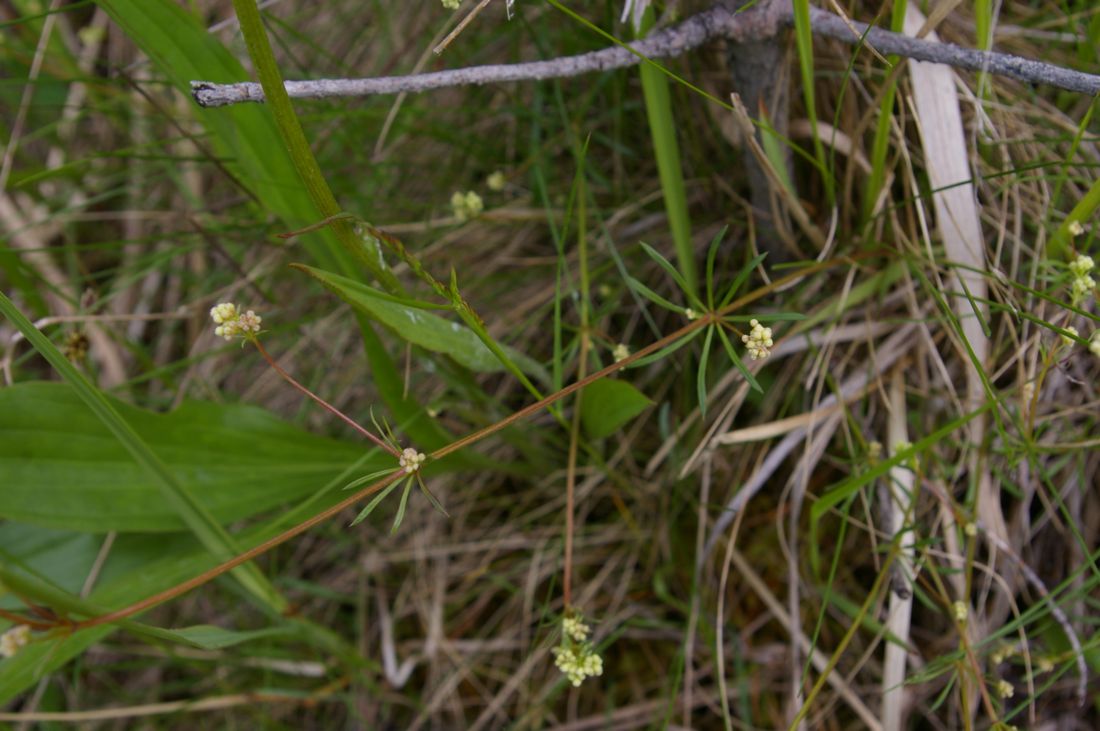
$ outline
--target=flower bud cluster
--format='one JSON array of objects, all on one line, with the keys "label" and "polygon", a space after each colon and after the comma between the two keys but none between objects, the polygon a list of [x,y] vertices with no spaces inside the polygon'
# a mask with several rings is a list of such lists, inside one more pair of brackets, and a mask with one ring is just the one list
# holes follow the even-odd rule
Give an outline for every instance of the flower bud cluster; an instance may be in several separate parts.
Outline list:
[{"label": "flower bud cluster", "polygon": [[9,629],[0,636],[0,657],[5,658],[10,658],[17,654],[20,649],[28,644],[30,637],[30,627],[27,625],[15,625]]},{"label": "flower bud cluster", "polygon": [[1071,286],[1071,300],[1076,306],[1090,295],[1094,290],[1097,284],[1090,274],[1095,267],[1094,259],[1086,255],[1079,255],[1069,264],[1069,268],[1074,277]]},{"label": "flower bud cluster", "polygon": [[762,326],[755,318],[750,321],[751,330],[749,334],[741,336],[742,341],[747,347],[750,357],[754,360],[765,358],[770,355],[770,349],[773,345],[772,334],[772,329]]},{"label": "flower bud cluster", "polygon": [[406,474],[411,474],[419,470],[426,458],[425,454],[417,451],[416,449],[410,447],[404,449],[399,458],[399,464],[404,470]]},{"label": "flower bud cluster", "polygon": [[220,303],[210,309],[210,316],[216,325],[215,334],[228,341],[237,336],[249,338],[254,337],[260,330],[262,318],[252,310],[242,312],[233,303]]},{"label": "flower bud cluster", "polygon": [[602,675],[603,669],[602,659],[587,640],[591,628],[578,616],[566,616],[562,622],[562,643],[551,650],[555,658],[555,664],[575,688],[580,686],[587,677],[594,677]]},{"label": "flower bud cluster", "polygon": [[451,204],[454,217],[460,222],[464,222],[479,215],[485,207],[482,198],[475,192],[471,190],[464,193],[458,191],[454,192],[451,198]]}]

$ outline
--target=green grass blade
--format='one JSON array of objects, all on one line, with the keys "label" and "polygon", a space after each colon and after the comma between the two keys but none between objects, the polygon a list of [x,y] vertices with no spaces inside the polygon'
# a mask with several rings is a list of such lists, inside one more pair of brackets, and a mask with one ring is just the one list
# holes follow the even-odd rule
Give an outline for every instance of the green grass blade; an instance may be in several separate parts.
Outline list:
[{"label": "green grass blade", "polygon": [[[886,177],[886,157],[888,152],[896,93],[898,56],[894,55],[887,58],[891,66],[891,72],[883,90],[871,153],[871,172],[864,190],[863,209],[862,213],[864,224],[871,218]],[[894,3],[891,19],[891,31],[902,32],[907,0],[899,0]]]},{"label": "green grass blade", "polygon": [[350,524],[353,528],[369,516],[378,505],[400,484],[400,480],[396,480],[389,485],[376,495],[372,499],[360,512]]},{"label": "green grass blade", "polygon": [[898,451],[891,459],[881,461],[873,467],[846,480],[824,493],[814,504],[811,511],[811,519],[815,522],[819,521],[825,513],[873,480],[885,474],[892,468],[905,462],[992,408],[995,404],[988,402],[977,409],[954,419],[917,442],[907,449]]},{"label": "green grass blade", "polygon": [[811,124],[817,168],[821,171],[828,201],[831,206],[835,198],[835,184],[827,164],[824,146],[817,132],[817,119],[816,112],[813,40],[809,14],[809,0],[794,0],[793,9],[796,43],[798,51],[803,93],[807,116]]},{"label": "green grass blade", "polygon": [[398,508],[390,533],[393,535],[397,532],[404,518],[410,493],[414,480],[411,475],[405,482]]},{"label": "green grass blade", "polygon": [[[698,286],[687,201],[668,79],[662,71],[650,64],[642,64],[639,69],[659,176],[680,272],[686,282],[686,292],[697,297]],[[652,24],[652,10],[648,10],[643,28],[643,34]]]}]

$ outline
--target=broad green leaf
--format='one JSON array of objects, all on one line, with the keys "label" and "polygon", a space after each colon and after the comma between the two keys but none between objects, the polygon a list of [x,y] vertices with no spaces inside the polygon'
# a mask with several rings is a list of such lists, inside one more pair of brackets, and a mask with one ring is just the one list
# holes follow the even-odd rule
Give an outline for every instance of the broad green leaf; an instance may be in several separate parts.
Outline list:
[{"label": "broad green leaf", "polygon": [[[57,383],[26,383],[0,390],[0,517],[46,526],[94,532],[118,531],[172,531],[184,528],[180,518],[162,496],[147,471],[138,465],[69,386]],[[111,405],[146,442],[201,505],[223,523],[249,516],[311,493],[370,447],[309,434],[256,407],[189,402],[167,415],[151,412],[111,399]],[[364,472],[391,466],[389,456],[380,454],[367,461]]]},{"label": "broad green leaf", "polygon": [[589,436],[595,439],[606,438],[653,403],[653,402],[630,383],[622,380],[604,378],[585,387],[581,404],[581,419],[586,432]]},{"label": "broad green leaf", "polygon": [[[461,323],[449,320],[402,302],[371,287],[348,278],[303,265],[294,266],[309,274],[354,308],[385,326],[401,338],[424,349],[450,356],[463,366],[478,372],[498,372],[506,369],[501,362],[470,329]],[[547,378],[544,368],[529,358],[509,348],[505,348],[506,353],[525,371],[541,379]]]},{"label": "broad green leaf", "polygon": [[[119,534],[88,600],[76,598],[98,549],[99,540],[85,533],[57,531],[8,522],[0,524],[0,582],[29,600],[61,610],[78,619],[104,610],[119,608],[180,583],[212,567],[217,561],[188,534]],[[125,619],[119,624],[55,634],[34,633],[30,644],[12,658],[0,661],[0,706],[117,629],[174,641],[218,641],[218,634],[191,630],[192,638],[166,630]],[[275,535],[283,526],[266,526],[236,537],[241,547],[249,548]],[[10,593],[0,598],[0,605],[9,611],[26,612],[26,608],[16,596]],[[258,633],[289,634],[292,630],[285,625]],[[235,633],[248,635],[247,639],[259,639],[261,634]],[[334,500],[341,496],[337,493],[328,496]]]},{"label": "broad green leaf", "polygon": [[[92,417],[89,422],[99,435],[109,434],[109,448],[125,456],[125,463],[141,471],[142,478],[155,488],[160,502],[166,505],[172,516],[193,533],[196,537],[213,555],[225,560],[237,554],[238,550],[232,538],[209,510],[169,466],[150,446],[139,430],[125,420],[113,403],[64,357],[51,341],[42,334],[4,294],[0,291],[0,311],[67,382],[66,388],[85,413]],[[272,610],[280,612],[285,609],[285,601],[254,564],[248,563],[233,569],[233,575],[249,591]],[[55,449],[61,447],[63,460],[67,453],[63,451],[67,434],[63,431],[47,439]],[[32,420],[37,414],[38,404],[32,401],[25,409]],[[24,454],[18,450],[22,443],[11,439],[17,458],[27,461]],[[30,509],[51,511],[59,506],[40,503]],[[40,476],[35,469],[31,474],[31,483],[37,487]],[[19,424],[19,411],[7,415]],[[74,481],[78,484],[82,476],[78,475]],[[4,389],[5,394],[13,389]]]}]

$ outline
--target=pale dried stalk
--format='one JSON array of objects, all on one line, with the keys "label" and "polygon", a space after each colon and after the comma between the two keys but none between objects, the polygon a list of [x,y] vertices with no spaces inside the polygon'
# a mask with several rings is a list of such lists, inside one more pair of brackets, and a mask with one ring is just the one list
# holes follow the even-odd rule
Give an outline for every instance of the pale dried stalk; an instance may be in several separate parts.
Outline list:
[{"label": "pale dried stalk", "polygon": [[[888,472],[886,513],[889,518],[885,530],[898,545],[895,585],[891,587],[886,627],[892,637],[886,642],[882,683],[882,726],[885,731],[899,731],[904,728],[904,716],[909,695],[904,685],[906,673],[907,649],[913,600],[912,585],[914,578],[914,550],[915,536],[907,534],[906,525],[911,524],[913,512],[914,473],[909,469],[899,464]],[[890,454],[896,453],[899,445],[909,443],[903,370],[894,371],[890,381],[888,435]]]}]

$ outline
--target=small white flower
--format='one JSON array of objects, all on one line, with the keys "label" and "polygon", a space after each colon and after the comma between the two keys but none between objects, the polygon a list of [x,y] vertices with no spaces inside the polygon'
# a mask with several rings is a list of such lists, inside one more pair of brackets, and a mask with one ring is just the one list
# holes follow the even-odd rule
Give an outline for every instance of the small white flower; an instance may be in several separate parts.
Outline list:
[{"label": "small white flower", "polygon": [[1037,658],[1036,669],[1041,673],[1046,673],[1051,672],[1054,668],[1054,660],[1049,656],[1043,656]]},{"label": "small white flower", "polygon": [[1084,228],[1080,221],[1076,220],[1071,220],[1068,225],[1068,231],[1071,236],[1075,237],[1080,235],[1084,233]]},{"label": "small white flower", "polygon": [[613,348],[612,355],[616,363],[623,361],[631,355],[629,347],[623,343],[619,343]]},{"label": "small white flower", "polygon": [[973,522],[967,522],[964,526],[964,532],[966,536],[970,537],[974,537],[977,535],[978,531],[977,525]]},{"label": "small white flower", "polygon": [[445,9],[453,10],[458,8],[460,4],[461,0],[442,0],[442,4]]},{"label": "small white flower", "polygon": [[1100,330],[1098,330],[1093,332],[1089,344],[1089,351],[1100,359]]},{"label": "small white flower", "polygon": [[1063,334],[1060,336],[1062,342],[1066,345],[1072,345],[1075,341],[1075,337],[1080,335],[1078,331],[1074,326],[1068,326],[1063,329],[1070,334]]},{"label": "small white flower", "polygon": [[403,450],[399,459],[399,464],[404,470],[406,474],[411,474],[419,470],[422,464],[426,460],[426,456],[413,448],[410,447]]},{"label": "small white flower", "polygon": [[498,192],[504,189],[506,183],[506,179],[504,173],[498,170],[489,175],[486,180],[486,184],[489,189],[493,191]]},{"label": "small white flower", "polygon": [[13,657],[21,648],[27,645],[30,639],[30,627],[27,625],[15,625],[9,629],[0,636],[0,657],[7,658]]},{"label": "small white flower", "polygon": [[953,615],[956,621],[961,622],[965,622],[968,617],[968,608],[966,603],[960,600],[953,603]]},{"label": "small white flower", "polygon": [[684,315],[689,321],[693,321],[699,318],[699,314],[689,307],[684,310]]},{"label": "small white flower", "polygon": [[765,358],[770,355],[770,349],[773,344],[771,328],[763,327],[755,318],[750,321],[751,330],[749,334],[741,336],[742,341],[747,347],[749,354],[753,360]]},{"label": "small white flower", "polygon": [[1011,698],[1014,694],[1014,688],[1011,683],[1006,680],[1002,679],[997,682],[995,687],[995,691],[1000,698],[1006,699]]}]

